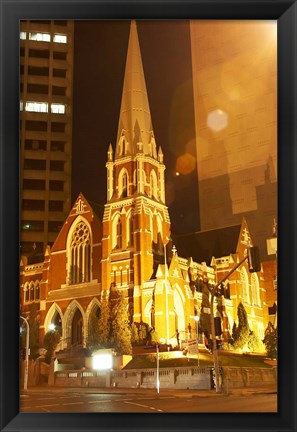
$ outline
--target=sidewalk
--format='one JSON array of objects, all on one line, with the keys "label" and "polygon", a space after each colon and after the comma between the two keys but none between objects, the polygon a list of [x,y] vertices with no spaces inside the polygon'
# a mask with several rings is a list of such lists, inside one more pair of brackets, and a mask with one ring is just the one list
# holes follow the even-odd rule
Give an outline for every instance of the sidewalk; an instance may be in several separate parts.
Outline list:
[{"label": "sidewalk", "polygon": [[275,386],[240,388],[236,388],[230,389],[228,393],[223,389],[219,394],[214,390],[176,389],[160,388],[160,392],[157,393],[156,389],[148,388],[107,388],[85,387],[57,387],[44,385],[42,386],[29,387],[27,391],[21,389],[19,393],[24,394],[50,392],[60,393],[61,392],[91,394],[134,394],[138,396],[141,395],[152,395],[159,396],[170,395],[181,398],[204,397],[240,396],[246,396],[260,394],[276,394],[277,390]]}]

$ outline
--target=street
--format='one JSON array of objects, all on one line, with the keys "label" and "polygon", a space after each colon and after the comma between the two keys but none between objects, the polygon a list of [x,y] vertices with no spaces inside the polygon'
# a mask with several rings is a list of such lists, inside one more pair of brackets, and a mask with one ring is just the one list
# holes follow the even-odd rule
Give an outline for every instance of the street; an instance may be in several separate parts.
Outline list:
[{"label": "street", "polygon": [[124,389],[115,391],[111,390],[101,393],[99,389],[88,389],[88,392],[83,389],[44,389],[44,391],[37,391],[31,390],[21,393],[20,402],[20,412],[25,412],[29,413],[38,412],[152,412],[158,413],[163,412],[277,412],[277,394],[252,394],[242,395],[238,394],[230,395],[219,395],[207,393],[182,390],[161,390],[158,395],[155,390],[150,389],[132,390],[128,392]]}]

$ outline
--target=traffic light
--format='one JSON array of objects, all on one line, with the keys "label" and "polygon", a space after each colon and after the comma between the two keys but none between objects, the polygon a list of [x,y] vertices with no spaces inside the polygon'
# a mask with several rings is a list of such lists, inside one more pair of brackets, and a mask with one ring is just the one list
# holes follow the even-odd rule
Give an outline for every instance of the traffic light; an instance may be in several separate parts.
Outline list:
[{"label": "traffic light", "polygon": [[257,272],[261,270],[261,265],[259,252],[259,248],[256,246],[252,247],[249,247],[248,250],[248,263],[249,271],[250,273]]}]

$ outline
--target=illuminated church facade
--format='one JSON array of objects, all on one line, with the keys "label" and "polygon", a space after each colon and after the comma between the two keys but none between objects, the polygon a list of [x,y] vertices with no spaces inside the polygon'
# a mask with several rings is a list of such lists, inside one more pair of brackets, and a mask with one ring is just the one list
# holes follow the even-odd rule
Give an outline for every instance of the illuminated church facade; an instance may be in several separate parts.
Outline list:
[{"label": "illuminated church facade", "polygon": [[[31,304],[36,304],[38,312],[41,345],[45,334],[53,323],[61,332],[60,349],[69,348],[74,345],[86,346],[91,318],[100,308],[102,295],[116,289],[125,297],[131,322],[144,322],[155,329],[160,339],[175,346],[177,330],[182,338],[188,336],[188,327],[195,329],[195,316],[210,312],[203,305],[203,286],[213,286],[227,274],[245,255],[248,247],[253,244],[246,221],[236,226],[175,237],[171,231],[170,216],[166,205],[165,186],[165,162],[162,150],[156,143],[153,130],[137,32],[136,23],[132,21],[129,40],[117,140],[115,151],[110,144],[107,153],[107,198],[103,213],[95,203],[89,202],[81,192],[77,198],[53,246],[47,248],[41,263],[22,256],[20,267],[21,288],[20,293],[22,314],[27,315]],[[266,280],[263,271],[251,274],[245,261],[225,283],[223,292],[215,301],[215,316],[223,337],[227,340],[237,319],[237,305],[242,301],[247,312],[251,330],[262,338],[268,322],[268,310],[266,300]]]}]

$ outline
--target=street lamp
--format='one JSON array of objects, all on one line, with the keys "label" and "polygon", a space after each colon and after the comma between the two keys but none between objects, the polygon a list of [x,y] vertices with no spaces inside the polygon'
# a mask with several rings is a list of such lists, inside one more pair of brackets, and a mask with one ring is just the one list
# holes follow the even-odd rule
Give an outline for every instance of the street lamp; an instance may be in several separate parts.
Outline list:
[{"label": "street lamp", "polygon": [[30,353],[29,346],[29,324],[27,320],[27,319],[22,316],[19,317],[23,320],[25,320],[24,321],[26,325],[26,357],[25,364],[24,383],[24,390],[27,390],[28,382],[28,372],[29,354]]},{"label": "street lamp", "polygon": [[199,337],[199,324],[198,326],[199,321],[199,317],[200,316],[196,315],[195,314],[194,319],[196,323],[196,330],[197,346],[197,352],[198,364],[198,368],[199,366],[199,339],[198,341]]}]

